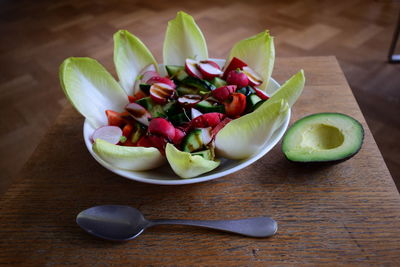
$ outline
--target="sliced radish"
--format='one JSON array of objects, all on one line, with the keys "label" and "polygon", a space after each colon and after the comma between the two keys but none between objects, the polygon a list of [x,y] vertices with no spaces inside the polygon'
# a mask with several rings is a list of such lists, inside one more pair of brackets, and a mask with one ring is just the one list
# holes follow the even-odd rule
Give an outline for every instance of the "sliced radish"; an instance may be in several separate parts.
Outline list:
[{"label": "sliced radish", "polygon": [[147,126],[149,125],[149,119],[151,118],[151,114],[143,107],[140,105],[136,103],[129,103],[129,104],[125,106],[125,108],[134,119],[143,124]]},{"label": "sliced radish", "polygon": [[254,88],[255,91],[257,96],[261,98],[263,100],[267,100],[271,97],[268,95],[263,91],[257,88]]},{"label": "sliced radish", "polygon": [[179,146],[181,143],[186,134],[185,132],[180,129],[176,128],[175,129],[175,136],[172,141],[175,145]]},{"label": "sliced radish", "polygon": [[253,70],[250,68],[246,66],[244,67],[243,68],[243,72],[247,77],[251,86],[258,86],[262,84],[262,79],[259,74],[258,74]]},{"label": "sliced radish", "polygon": [[193,76],[197,78],[203,79],[203,77],[201,73],[198,69],[198,61],[191,59],[186,59],[185,64],[185,68],[189,75]]},{"label": "sliced radish", "polygon": [[118,144],[120,140],[120,139],[123,135],[123,133],[121,129],[119,127],[115,126],[102,126],[95,130],[92,136],[92,140],[95,141],[97,140],[95,139],[101,139],[110,143],[114,144]]},{"label": "sliced radish", "polygon": [[[159,76],[159,75],[156,71],[154,64],[149,64],[151,65],[148,65],[140,71],[134,85],[134,91],[132,92],[136,92],[140,89],[139,86],[142,82],[143,83],[152,77],[155,76]],[[145,78],[145,73],[147,73]],[[145,79],[146,77],[146,80]]]},{"label": "sliced radish", "polygon": [[227,78],[226,80],[229,85],[235,85],[239,88],[245,87],[249,84],[249,80],[246,74],[243,72],[239,70],[233,70],[228,73]]},{"label": "sliced radish", "polygon": [[193,128],[197,128],[214,127],[220,123],[220,122],[225,116],[224,114],[216,112],[210,112],[212,113],[207,113],[192,119],[191,124],[191,125]]},{"label": "sliced radish", "polygon": [[171,85],[160,83],[154,83],[150,88],[150,96],[153,101],[159,104],[161,104],[166,103],[169,98],[174,94],[175,90],[175,89],[170,86]]},{"label": "sliced radish", "polygon": [[229,64],[225,69],[224,73],[223,74],[223,78],[226,79],[229,72],[233,70],[241,69],[246,66],[247,66],[247,64],[239,59],[235,57],[233,57]]},{"label": "sliced radish", "polygon": [[169,85],[171,88],[175,89],[176,87],[175,83],[171,80],[167,78],[158,76],[155,76],[151,78],[145,82],[150,85],[154,84],[155,83],[160,83]]},{"label": "sliced radish", "polygon": [[215,62],[210,60],[202,60],[204,61],[200,61],[200,63],[206,63],[211,65],[220,70],[221,70],[220,66]]},{"label": "sliced radish", "polygon": [[199,116],[203,115],[203,113],[202,113],[196,109],[192,108],[191,111],[191,118],[192,120]]},{"label": "sliced radish", "polygon": [[207,127],[209,128],[201,128],[201,134],[202,140],[204,145],[208,145],[212,140],[211,127]]},{"label": "sliced radish", "polygon": [[175,136],[175,128],[172,124],[172,123],[167,120],[163,118],[155,118],[150,121],[148,129],[149,133],[162,136],[170,140],[173,140]]},{"label": "sliced radish", "polygon": [[185,95],[183,96],[178,98],[178,102],[182,105],[187,107],[191,107],[193,106],[202,100],[201,96],[197,95]]},{"label": "sliced radish", "polygon": [[147,81],[154,77],[160,77],[158,73],[154,71],[148,71],[144,73],[141,79],[141,83],[147,83]]},{"label": "sliced radish", "polygon": [[209,79],[213,79],[211,78],[217,77],[223,74],[218,65],[215,66],[215,65],[208,63],[202,63],[206,61],[203,61],[198,64],[199,69],[204,78]]},{"label": "sliced radish", "polygon": [[228,117],[226,117],[212,129],[211,133],[212,137],[215,137],[220,130],[227,124],[231,121],[232,121],[232,119]]},{"label": "sliced radish", "polygon": [[216,89],[212,91],[212,96],[218,100],[221,101],[223,101],[229,98],[230,94],[231,94],[236,91],[237,87],[236,85],[230,85],[226,86],[223,86]]}]

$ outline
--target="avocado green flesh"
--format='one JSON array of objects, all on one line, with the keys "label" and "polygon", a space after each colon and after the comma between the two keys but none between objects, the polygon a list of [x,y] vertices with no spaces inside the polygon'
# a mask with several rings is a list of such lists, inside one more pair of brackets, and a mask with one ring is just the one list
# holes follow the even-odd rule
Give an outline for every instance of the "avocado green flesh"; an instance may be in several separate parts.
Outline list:
[{"label": "avocado green flesh", "polygon": [[289,160],[299,162],[320,162],[337,161],[349,158],[358,152],[361,147],[363,141],[364,133],[362,125],[354,119],[346,115],[338,113],[318,113],[303,118],[297,121],[287,132],[283,140],[282,149],[285,155]]}]

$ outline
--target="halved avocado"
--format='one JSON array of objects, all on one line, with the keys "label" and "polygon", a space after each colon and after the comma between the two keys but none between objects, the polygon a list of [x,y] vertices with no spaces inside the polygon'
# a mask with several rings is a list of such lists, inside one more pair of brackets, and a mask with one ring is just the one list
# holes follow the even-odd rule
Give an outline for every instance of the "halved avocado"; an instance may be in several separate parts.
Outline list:
[{"label": "halved avocado", "polygon": [[355,155],[360,149],[362,145],[364,137],[364,130],[362,126],[357,120],[347,115],[339,113],[317,113],[305,117],[299,120],[292,125],[283,138],[282,149],[287,159],[294,162],[338,162],[346,160]]}]

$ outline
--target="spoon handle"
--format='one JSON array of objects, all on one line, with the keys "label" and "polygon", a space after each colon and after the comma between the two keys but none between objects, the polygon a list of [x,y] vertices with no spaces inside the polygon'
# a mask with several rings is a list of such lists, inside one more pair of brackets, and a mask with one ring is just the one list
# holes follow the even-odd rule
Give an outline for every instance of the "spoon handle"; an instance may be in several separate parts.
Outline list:
[{"label": "spoon handle", "polygon": [[277,222],[269,217],[257,217],[255,218],[251,218],[235,220],[191,220],[169,219],[152,220],[150,226],[166,224],[181,225],[187,225],[213,229],[239,234],[252,237],[266,237],[271,236],[275,234],[277,230]]}]

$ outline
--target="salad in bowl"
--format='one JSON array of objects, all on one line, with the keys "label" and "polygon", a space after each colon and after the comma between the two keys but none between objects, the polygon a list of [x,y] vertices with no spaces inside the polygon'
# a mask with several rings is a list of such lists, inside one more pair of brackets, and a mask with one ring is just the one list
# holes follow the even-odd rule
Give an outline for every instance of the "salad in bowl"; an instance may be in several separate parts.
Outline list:
[{"label": "salad in bowl", "polygon": [[137,37],[125,30],[114,33],[114,61],[119,82],[114,79],[111,74],[94,59],[72,57],[65,60],[60,67],[60,82],[66,96],[77,110],[85,117],[84,132],[85,142],[90,152],[99,163],[119,175],[143,182],[169,184],[193,183],[217,178],[241,169],[263,156],[279,141],[287,127],[290,116],[290,109],[302,92],[305,80],[302,69],[280,87],[271,77],[275,54],[272,36],[266,31],[236,43],[225,60],[209,58],[204,36],[192,17],[183,12],[178,12],[177,17],[168,23],[163,50],[163,65],[159,65],[149,50]]}]

